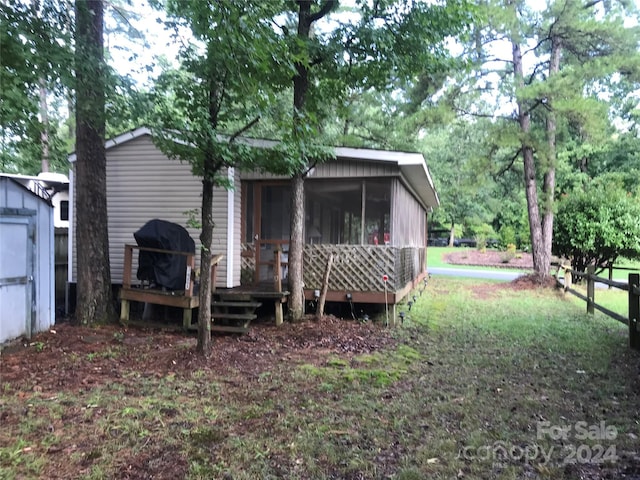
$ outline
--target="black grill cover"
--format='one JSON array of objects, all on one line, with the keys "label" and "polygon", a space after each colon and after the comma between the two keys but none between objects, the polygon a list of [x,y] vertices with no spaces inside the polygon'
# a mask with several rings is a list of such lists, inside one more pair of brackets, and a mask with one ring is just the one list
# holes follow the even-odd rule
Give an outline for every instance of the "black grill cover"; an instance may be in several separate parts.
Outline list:
[{"label": "black grill cover", "polygon": [[[156,252],[139,251],[137,278],[141,280],[151,282],[170,290],[184,290],[185,285],[187,256]],[[152,248],[182,252],[195,253],[195,243],[185,228],[177,224],[154,218],[133,234],[138,246]]]}]

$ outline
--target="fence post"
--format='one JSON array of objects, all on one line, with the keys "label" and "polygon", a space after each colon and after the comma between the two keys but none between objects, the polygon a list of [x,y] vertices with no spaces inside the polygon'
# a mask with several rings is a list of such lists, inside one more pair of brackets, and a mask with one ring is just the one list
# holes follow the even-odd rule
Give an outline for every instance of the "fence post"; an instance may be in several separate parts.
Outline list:
[{"label": "fence post", "polygon": [[588,266],[587,269],[587,313],[594,314],[594,306],[595,282],[593,277],[595,274],[595,266]]},{"label": "fence post", "polygon": [[[608,278],[611,283],[613,280],[613,263],[610,263],[608,266]],[[608,288],[609,289],[613,288],[612,285],[609,285]]]},{"label": "fence post", "polygon": [[640,285],[640,274],[634,273],[630,273],[628,276],[629,296],[628,309],[629,342],[630,348],[640,350],[640,336],[638,330],[638,321],[640,318],[640,297],[635,293],[635,289]]}]

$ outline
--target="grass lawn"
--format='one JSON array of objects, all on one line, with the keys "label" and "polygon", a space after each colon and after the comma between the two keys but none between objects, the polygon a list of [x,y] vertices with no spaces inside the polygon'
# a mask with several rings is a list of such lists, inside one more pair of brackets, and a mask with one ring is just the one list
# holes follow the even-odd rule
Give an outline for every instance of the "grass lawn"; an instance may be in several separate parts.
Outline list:
[{"label": "grass lawn", "polygon": [[[390,331],[348,322],[354,341],[366,344],[367,335],[382,335],[385,346],[352,353],[348,343],[337,345],[322,337],[323,322],[305,331],[309,340],[294,347],[282,333],[285,349],[261,345],[257,335],[226,340],[234,349],[248,353],[244,363],[219,356],[181,366],[194,347],[178,337],[165,345],[168,367],[160,373],[149,373],[148,366],[154,349],[146,350],[141,333],[114,329],[111,340],[88,354],[60,347],[58,364],[39,364],[56,334],[43,335],[23,352],[3,354],[1,373],[16,376],[10,355],[27,355],[34,372],[0,384],[0,478],[167,479],[484,479],[639,478],[640,353],[629,350],[626,326],[598,314],[588,318],[583,306],[552,290],[518,290],[508,284],[449,278],[434,278],[414,305],[404,326]],[[70,388],[67,375],[52,380],[64,363],[88,366]]]},{"label": "grass lawn", "polygon": [[428,246],[427,249],[427,266],[432,267],[442,268],[440,267],[453,268],[459,267],[464,268],[470,268],[468,267],[460,266],[449,264],[445,261],[445,256],[451,253],[472,250],[467,247],[440,247]]},{"label": "grass lawn", "polygon": [[476,248],[464,247],[439,247],[429,246],[427,249],[427,264],[429,268],[444,268],[470,270],[492,270],[509,268],[507,269],[513,272],[530,273],[530,270],[520,269],[506,266],[508,265],[492,266],[463,265],[447,263],[446,258],[448,254],[454,253],[475,252]]}]

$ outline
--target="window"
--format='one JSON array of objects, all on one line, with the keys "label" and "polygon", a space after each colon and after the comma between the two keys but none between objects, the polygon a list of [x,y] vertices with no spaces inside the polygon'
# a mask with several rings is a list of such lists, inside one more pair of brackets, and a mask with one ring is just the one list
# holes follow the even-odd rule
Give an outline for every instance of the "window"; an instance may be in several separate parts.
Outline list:
[{"label": "window", "polygon": [[69,201],[67,200],[62,200],[60,203],[60,220],[63,221],[68,221],[69,219]]},{"label": "window", "polygon": [[[306,243],[332,243],[381,245],[390,244],[390,208],[391,182],[387,179],[375,179],[333,180],[311,180],[307,182],[305,189],[306,198],[305,221]],[[365,200],[364,211],[365,217],[363,222],[363,192]]]}]

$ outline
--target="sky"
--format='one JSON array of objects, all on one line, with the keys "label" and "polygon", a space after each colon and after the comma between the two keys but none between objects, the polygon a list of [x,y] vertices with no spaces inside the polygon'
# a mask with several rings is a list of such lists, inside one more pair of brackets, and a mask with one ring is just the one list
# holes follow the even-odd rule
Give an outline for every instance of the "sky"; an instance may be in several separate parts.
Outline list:
[{"label": "sky", "polygon": [[[140,19],[131,21],[132,26],[141,32],[144,37],[146,45],[140,40],[131,41],[121,34],[113,33],[106,35],[105,41],[111,58],[110,64],[117,70],[120,75],[130,75],[142,86],[149,86],[152,79],[160,73],[160,67],[156,64],[158,56],[165,56],[170,62],[175,62],[180,47],[170,36],[169,32],[165,31],[163,23],[165,17],[164,13],[153,9],[147,0],[135,0],[134,6],[125,8],[135,13]],[[132,52],[136,55],[132,59]]]},{"label": "sky", "polygon": [[[148,0],[134,0],[134,7],[127,7],[139,16],[138,20],[132,21],[132,25],[143,33],[146,41],[146,46],[139,42],[132,42],[125,39],[123,35],[111,34],[106,39],[112,59],[111,64],[121,75],[129,75],[135,79],[140,87],[150,87],[153,79],[162,71],[157,64],[157,56],[162,55],[170,62],[177,64],[176,60],[179,49],[179,45],[164,28],[163,22],[165,17],[163,12],[152,9]],[[511,45],[507,42],[495,42],[492,47],[494,56],[501,60],[509,60],[511,56]],[[532,65],[539,60],[534,58],[532,54],[527,54],[524,58],[525,70],[533,68]],[[514,106],[507,103],[496,109],[496,115],[509,114]],[[538,0],[530,0],[532,8],[539,11],[545,8],[546,3]],[[487,80],[496,85],[501,81],[496,73],[493,77],[488,76]],[[487,102],[496,101],[491,93],[491,98],[487,97]],[[502,62],[496,62],[494,66],[498,68],[502,67]],[[184,32],[184,41],[188,41],[188,32]],[[640,0],[634,0],[635,5],[640,7]],[[136,58],[131,58],[131,51],[136,52]],[[348,4],[350,0],[346,0],[340,3]],[[453,54],[457,48],[452,47]]]}]

